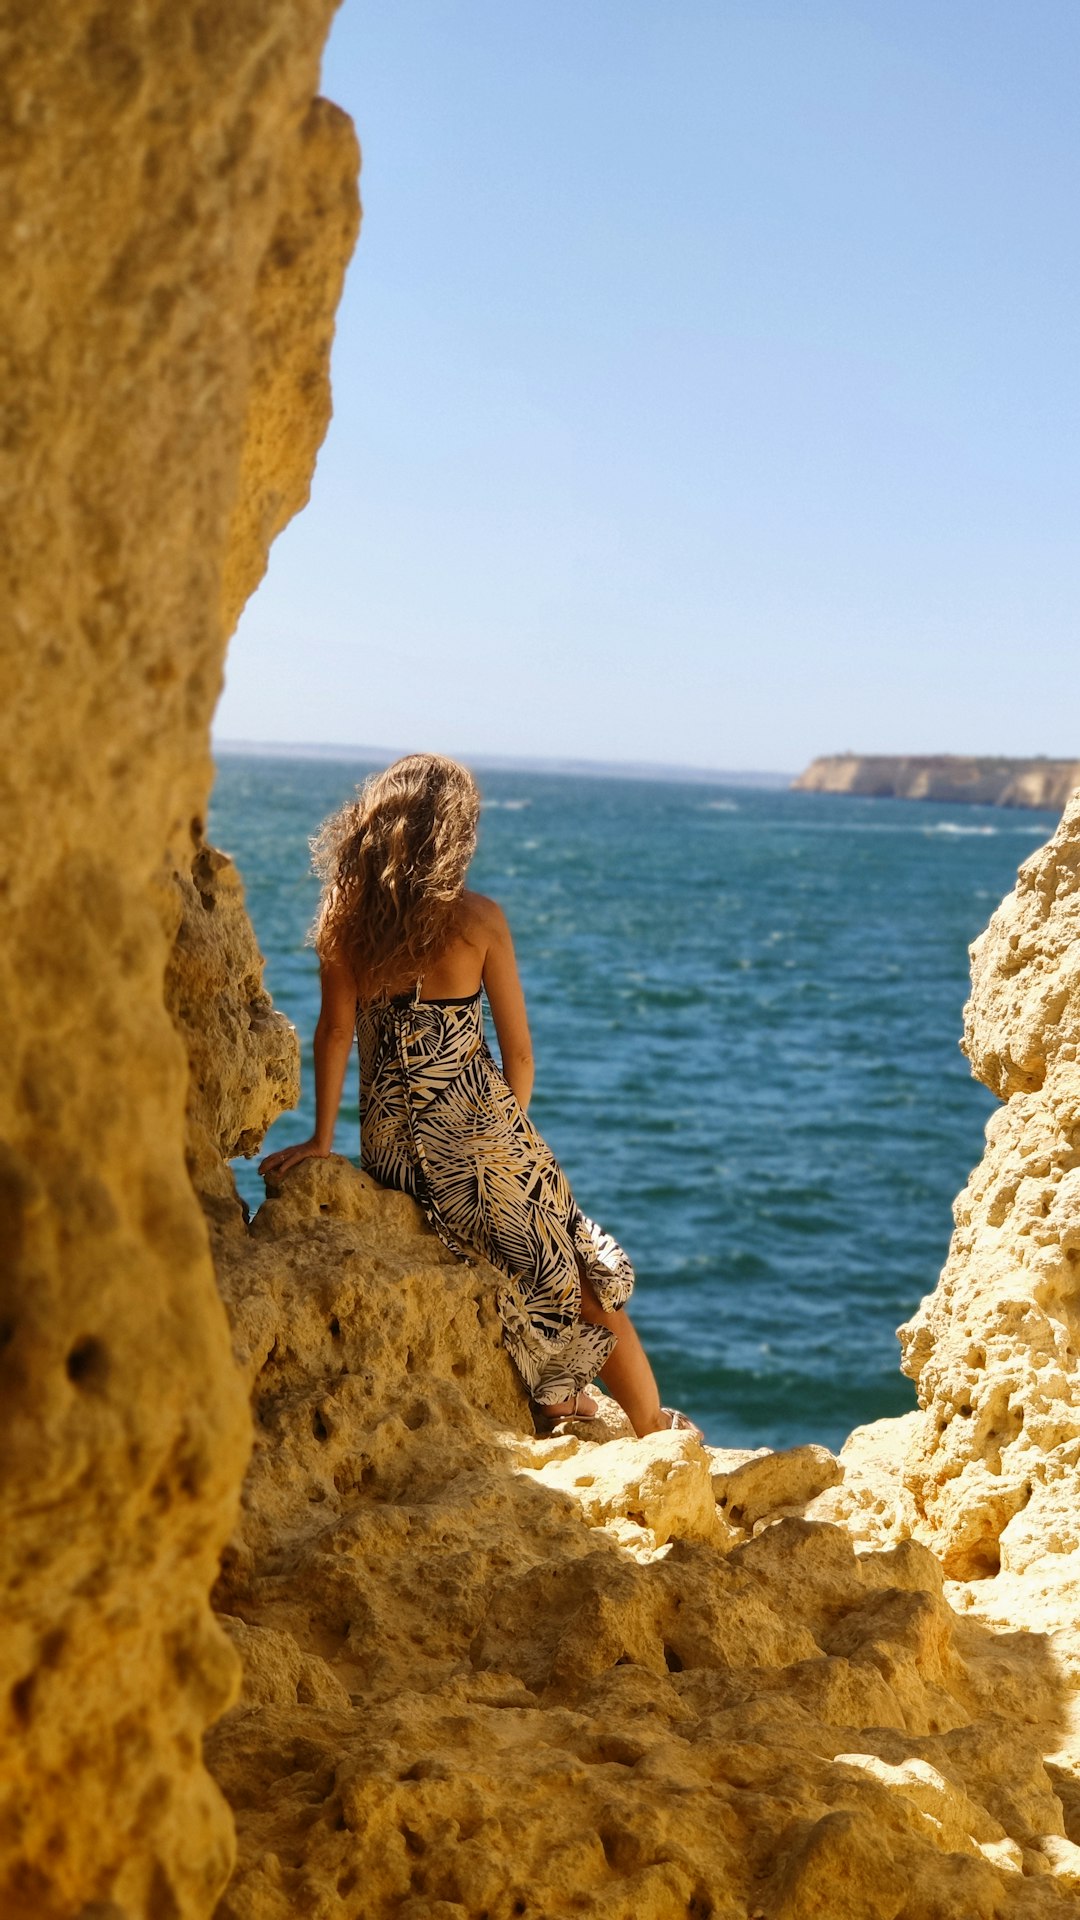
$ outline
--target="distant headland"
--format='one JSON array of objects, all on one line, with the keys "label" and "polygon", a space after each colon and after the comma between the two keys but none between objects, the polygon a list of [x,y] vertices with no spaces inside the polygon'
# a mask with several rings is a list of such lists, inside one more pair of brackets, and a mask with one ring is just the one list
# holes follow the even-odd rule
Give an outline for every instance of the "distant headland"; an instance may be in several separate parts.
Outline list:
[{"label": "distant headland", "polygon": [[1020,759],[950,755],[881,756],[850,753],[817,757],[792,783],[794,789],[875,797],[1017,807],[1062,811],[1071,792],[1080,786],[1080,760]]}]

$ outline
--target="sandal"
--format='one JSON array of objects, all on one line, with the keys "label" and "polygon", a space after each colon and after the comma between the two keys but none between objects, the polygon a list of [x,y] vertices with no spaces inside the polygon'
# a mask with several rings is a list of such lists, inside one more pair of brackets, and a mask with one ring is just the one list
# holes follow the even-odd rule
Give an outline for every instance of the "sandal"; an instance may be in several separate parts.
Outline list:
[{"label": "sandal", "polygon": [[[530,1406],[535,1422],[545,1432],[550,1432],[560,1421],[590,1421],[598,1418],[599,1406],[585,1390],[579,1390],[572,1402],[559,1407],[546,1406],[531,1400]],[[583,1401],[587,1403],[588,1411],[582,1405]]]},{"label": "sandal", "polygon": [[680,1410],[667,1407],[660,1407],[661,1414],[664,1418],[666,1429],[676,1431],[686,1431],[692,1433],[704,1444],[704,1432]]}]

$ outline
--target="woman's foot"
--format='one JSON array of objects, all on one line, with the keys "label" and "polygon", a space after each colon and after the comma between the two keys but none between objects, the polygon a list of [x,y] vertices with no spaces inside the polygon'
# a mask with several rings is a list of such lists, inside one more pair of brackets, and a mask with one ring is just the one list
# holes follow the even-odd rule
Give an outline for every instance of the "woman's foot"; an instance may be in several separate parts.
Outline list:
[{"label": "woman's foot", "polygon": [[661,1419],[661,1430],[687,1431],[693,1434],[704,1444],[704,1432],[682,1412],[678,1409],[663,1407],[660,1409]]},{"label": "woman's foot", "polygon": [[598,1416],[598,1402],[588,1393],[582,1389],[569,1401],[552,1405],[533,1403],[533,1414],[545,1423],[553,1424],[560,1420],[592,1420]]}]

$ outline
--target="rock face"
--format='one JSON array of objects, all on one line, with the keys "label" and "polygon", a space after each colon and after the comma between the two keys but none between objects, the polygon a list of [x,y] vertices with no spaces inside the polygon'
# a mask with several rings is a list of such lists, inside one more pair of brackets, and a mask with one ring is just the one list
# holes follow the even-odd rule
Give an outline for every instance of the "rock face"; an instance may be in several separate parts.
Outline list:
[{"label": "rock face", "polygon": [[916,1382],[924,1412],[909,1450],[905,1481],[916,1502],[922,1536],[932,1542],[955,1574],[1024,1569],[1038,1559],[1080,1552],[1080,1064],[1080,796],[1071,803],[1055,836],[1020,871],[1018,882],[972,950],[973,991],[966,1013],[965,1047],[976,1071],[1006,1102],[987,1127],[987,1152],[956,1204],[956,1232],[939,1287],[901,1334],[904,1368]]},{"label": "rock face", "polygon": [[1046,1728],[1044,1756],[1073,1839],[1080,1839],[1080,1632],[1080,1326],[1078,1316],[1080,1260],[1080,981],[1076,959],[1080,920],[1080,797],[1072,799],[1052,840],[1022,866],[1016,886],[972,949],[972,994],[966,1012],[965,1046],[976,1072],[1006,1103],[988,1124],[985,1156],[956,1203],[956,1228],[941,1282],[900,1334],[904,1367],[917,1384],[921,1409],[899,1421],[882,1421],[851,1436],[841,1455],[845,1482],[812,1501],[808,1514],[840,1523],[862,1546],[879,1548],[914,1538],[932,1549],[950,1578],[946,1590],[956,1607],[1002,1632],[1039,1634],[1063,1687],[1059,1730]]},{"label": "rock face", "polygon": [[868,756],[848,754],[818,757],[792,784],[795,789],[878,797],[1061,810],[1080,783],[1080,761],[1026,760],[956,756]]},{"label": "rock face", "polygon": [[172,897],[174,936],[165,979],[165,1003],[186,1048],[189,1066],[186,1123],[186,1156],[189,1175],[206,1211],[222,1201],[227,1217],[235,1213],[237,1198],[227,1160],[255,1151],[274,1119],[299,1101],[299,1052],[294,1029],[274,1007],[262,981],[263,964],[245,908],[241,881],[229,857],[200,841],[184,869],[174,874]]},{"label": "rock face", "polygon": [[[312,100],[330,0],[257,0],[239,7],[67,3],[12,9],[4,36],[0,269],[5,381],[0,513],[5,613],[0,818],[5,936],[0,964],[0,1407],[2,1468],[0,1654],[5,1751],[0,1776],[0,1911],[7,1916],[206,1915],[232,1865],[232,1818],[200,1761],[200,1734],[233,1695],[237,1664],[206,1600],[232,1522],[251,1429],[185,1155],[186,1058],[161,985],[178,915],[171,865],[186,874],[209,783],[208,735],[229,621],[265,561],[265,541],[302,502],[327,413],[326,356],[335,300],[355,226],[356,147],[344,116]],[[235,1062],[217,1088],[222,1122],[238,1114]]]}]

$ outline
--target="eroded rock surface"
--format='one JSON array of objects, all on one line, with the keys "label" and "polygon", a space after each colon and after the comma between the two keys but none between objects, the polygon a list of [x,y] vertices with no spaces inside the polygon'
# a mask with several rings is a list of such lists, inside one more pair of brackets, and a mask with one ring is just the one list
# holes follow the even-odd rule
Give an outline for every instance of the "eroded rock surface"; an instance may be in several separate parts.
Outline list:
[{"label": "eroded rock surface", "polygon": [[382,1192],[351,1164],[334,1157],[295,1168],[246,1230],[238,1215],[214,1220],[215,1256],[255,1414],[256,1442],[240,1520],[215,1597],[247,1671],[243,1696],[209,1738],[210,1761],[237,1815],[240,1856],[219,1920],[472,1915],[672,1920],[684,1914],[789,1917],[1068,1914],[1073,1858],[1060,1796],[1043,1764],[1044,1730],[1062,1708],[1060,1675],[1036,1635],[1006,1638],[946,1603],[938,1560],[915,1541],[859,1557],[841,1528],[776,1515],[824,1494],[839,1470],[823,1449],[729,1456],[678,1433],[636,1443],[605,1410],[597,1440],[577,1428],[537,1440],[499,1339],[491,1269],[455,1262],[404,1196]]},{"label": "eroded rock surface", "polygon": [[[312,103],[331,0],[258,0],[239,6],[63,3],[8,8],[2,35],[0,306],[3,312],[4,428],[0,452],[0,552],[4,584],[0,864],[5,939],[0,957],[0,1669],[0,1912],[14,1917],[207,1915],[232,1865],[232,1817],[202,1764],[199,1737],[236,1689],[237,1663],[206,1599],[243,1476],[250,1424],[185,1157],[186,1052],[163,1001],[163,979],[176,916],[170,864],[183,862],[210,786],[208,739],[229,620],[265,558],[265,541],[301,502],[325,418],[328,332],[355,219],[355,144],[345,118]],[[294,338],[290,379],[282,381],[284,334]],[[260,459],[271,433],[293,451]],[[283,245],[303,227],[295,270]]]},{"label": "eroded rock surface", "polygon": [[939,1551],[948,1571],[960,1577],[1025,1569],[1042,1558],[1080,1552],[1080,1070],[1076,1059],[1080,1013],[1080,797],[1071,803],[1053,839],[1021,868],[1018,882],[972,950],[973,992],[967,1011],[966,1046],[976,1070],[1006,1101],[988,1125],[986,1153],[956,1204],[956,1231],[939,1286],[901,1334],[904,1369],[915,1379],[923,1412],[908,1450],[905,1482],[916,1503],[918,1533]]},{"label": "eroded rock surface", "polygon": [[171,899],[174,934],[165,981],[165,1003],[184,1043],[189,1063],[186,1154],[189,1174],[206,1210],[216,1199],[230,1215],[239,1205],[227,1161],[256,1150],[273,1120],[299,1101],[299,1049],[294,1028],[274,1007],[263,981],[263,963],[245,907],[242,883],[231,859],[200,839],[184,868],[174,873]]}]

